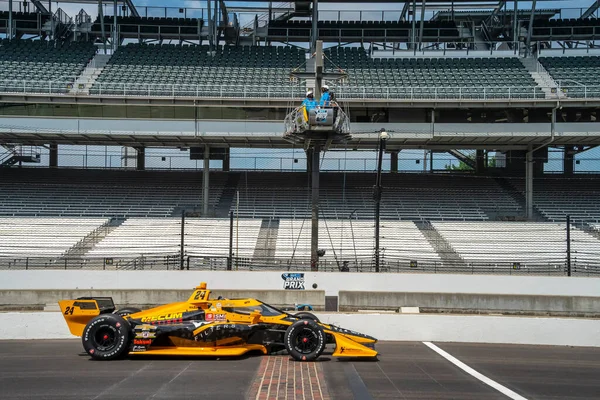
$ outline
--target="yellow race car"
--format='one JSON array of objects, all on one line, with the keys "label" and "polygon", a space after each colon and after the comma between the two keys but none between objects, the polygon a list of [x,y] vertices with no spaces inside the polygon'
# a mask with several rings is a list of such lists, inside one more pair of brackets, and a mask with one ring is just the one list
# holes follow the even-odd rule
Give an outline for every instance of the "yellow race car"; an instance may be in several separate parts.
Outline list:
[{"label": "yellow race car", "polygon": [[59,305],[71,333],[81,337],[84,349],[95,360],[111,360],[127,355],[142,355],[239,356],[252,351],[267,354],[287,350],[290,356],[299,361],[317,360],[329,343],[335,344],[334,357],[359,357],[376,358],[377,353],[374,348],[377,339],[367,335],[320,322],[317,317],[309,313],[290,314],[255,299],[210,299],[210,292],[204,282],[196,287],[187,301],[168,304],[142,311],[130,308],[116,311],[112,297],[92,297],[58,301]]}]

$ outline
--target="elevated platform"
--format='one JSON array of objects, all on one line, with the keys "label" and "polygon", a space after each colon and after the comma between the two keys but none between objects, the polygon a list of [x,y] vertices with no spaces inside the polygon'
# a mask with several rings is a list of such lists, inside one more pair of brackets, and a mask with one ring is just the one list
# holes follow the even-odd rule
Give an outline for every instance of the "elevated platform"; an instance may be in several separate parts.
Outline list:
[{"label": "elevated platform", "polygon": [[286,116],[284,123],[285,129],[284,140],[294,144],[302,145],[306,147],[317,144],[327,147],[333,144],[348,143],[352,138],[350,131],[349,118],[339,106],[335,106],[326,108],[317,108],[307,111],[303,106],[295,109]]}]

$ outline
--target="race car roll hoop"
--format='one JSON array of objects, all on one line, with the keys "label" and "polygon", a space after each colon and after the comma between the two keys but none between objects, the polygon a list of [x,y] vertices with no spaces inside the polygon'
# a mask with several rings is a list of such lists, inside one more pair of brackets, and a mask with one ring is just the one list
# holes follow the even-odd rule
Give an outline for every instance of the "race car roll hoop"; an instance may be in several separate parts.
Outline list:
[{"label": "race car roll hoop", "polygon": [[[286,117],[284,121],[284,133],[283,138],[289,142],[303,147],[307,154],[307,165],[309,170],[312,189],[311,267],[312,271],[318,271],[319,257],[322,253],[318,248],[319,196],[319,187],[320,161],[321,151],[326,150],[333,144],[345,144],[351,140],[349,118],[337,102],[332,101],[330,106],[313,108],[308,111],[302,106],[294,108]],[[347,78],[347,73],[341,70],[337,72],[324,72],[323,47],[322,41],[316,41],[312,50],[314,57],[314,64],[307,64],[307,72],[291,71],[291,78],[306,79],[308,90],[310,86],[310,82],[314,81],[314,92],[315,98],[320,98],[324,79],[331,81]]]}]

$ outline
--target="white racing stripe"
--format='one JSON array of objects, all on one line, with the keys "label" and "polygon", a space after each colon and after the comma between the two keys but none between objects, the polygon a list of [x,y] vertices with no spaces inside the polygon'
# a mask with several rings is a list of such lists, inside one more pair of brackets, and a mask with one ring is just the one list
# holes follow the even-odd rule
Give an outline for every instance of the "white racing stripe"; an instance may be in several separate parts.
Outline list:
[{"label": "white racing stripe", "polygon": [[502,385],[483,375],[451,355],[440,348],[434,344],[430,342],[422,342],[427,346],[466,372],[476,378],[514,400],[527,400],[526,398],[518,394]]}]

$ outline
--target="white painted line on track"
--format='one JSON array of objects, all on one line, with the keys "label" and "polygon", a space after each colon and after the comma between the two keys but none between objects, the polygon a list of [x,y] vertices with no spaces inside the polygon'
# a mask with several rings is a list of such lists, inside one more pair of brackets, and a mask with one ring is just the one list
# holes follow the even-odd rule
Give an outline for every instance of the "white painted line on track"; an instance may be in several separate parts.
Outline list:
[{"label": "white painted line on track", "polygon": [[430,342],[422,342],[431,349],[439,354],[469,374],[514,400],[527,400],[526,398],[518,394],[475,370],[443,350],[434,344]]}]

